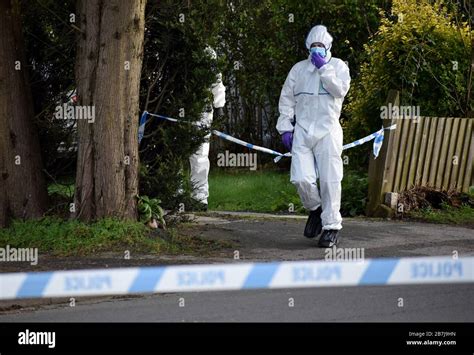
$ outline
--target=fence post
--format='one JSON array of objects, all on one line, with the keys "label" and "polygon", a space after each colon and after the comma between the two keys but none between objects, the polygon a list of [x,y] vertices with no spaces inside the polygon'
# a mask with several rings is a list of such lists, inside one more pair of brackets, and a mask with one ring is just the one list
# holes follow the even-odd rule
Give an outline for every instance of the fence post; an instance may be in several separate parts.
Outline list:
[{"label": "fence post", "polygon": [[[375,160],[372,151],[370,154],[368,176],[368,200],[366,208],[366,216],[387,217],[391,215],[392,211],[389,207],[384,205],[384,194],[391,191],[392,183],[390,176],[393,176],[393,171],[391,171],[392,156],[397,150],[393,149],[394,141],[394,137],[396,130],[384,130],[384,141],[378,156]],[[385,104],[387,108],[397,106],[399,106],[399,92],[395,90],[390,90]],[[385,128],[397,122],[393,117],[389,119],[380,120]]]}]

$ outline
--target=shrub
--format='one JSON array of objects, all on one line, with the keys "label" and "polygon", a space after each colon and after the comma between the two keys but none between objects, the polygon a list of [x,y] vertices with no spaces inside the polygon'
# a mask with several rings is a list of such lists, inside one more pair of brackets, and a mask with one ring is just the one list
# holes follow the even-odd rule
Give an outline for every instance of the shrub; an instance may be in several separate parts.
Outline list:
[{"label": "shrub", "polygon": [[[416,1],[394,0],[391,16],[381,13],[382,19],[378,31],[364,47],[366,60],[361,67],[359,78],[354,81],[349,96],[348,110],[351,117],[347,124],[347,135],[351,141],[379,129],[382,124],[380,117],[380,110],[386,99],[390,89],[400,90],[400,105],[409,106],[420,106],[421,115],[427,116],[456,117],[466,117],[473,108],[473,101],[468,98],[468,87],[474,85],[469,80],[472,47],[471,43],[472,33],[467,22],[462,22],[454,5],[440,0],[433,1],[423,0]],[[368,147],[350,153],[366,159]]]},{"label": "shrub", "polygon": [[367,200],[368,186],[368,181],[367,174],[353,171],[345,171],[342,183],[341,213],[344,216],[353,216],[365,214],[365,209]]}]

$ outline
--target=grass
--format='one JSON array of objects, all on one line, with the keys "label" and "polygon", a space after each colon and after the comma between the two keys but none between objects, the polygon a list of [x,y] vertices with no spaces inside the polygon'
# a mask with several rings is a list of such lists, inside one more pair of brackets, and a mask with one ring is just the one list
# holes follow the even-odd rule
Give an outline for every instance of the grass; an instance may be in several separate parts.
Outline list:
[{"label": "grass", "polygon": [[0,246],[8,245],[18,248],[37,248],[43,253],[49,253],[56,256],[85,256],[104,252],[117,251],[122,252],[126,250],[151,254],[190,254],[205,254],[212,250],[221,248],[225,246],[213,241],[206,241],[191,235],[185,236],[179,235],[176,229],[172,228],[165,232],[161,230],[151,230],[140,222],[122,221],[111,219],[105,219],[88,224],[75,220],[64,220],[52,217],[46,217],[40,220],[14,221],[9,228],[0,229]]},{"label": "grass", "polygon": [[[110,219],[104,219],[90,224],[67,219],[68,213],[64,214],[65,218],[59,218],[60,211],[52,211],[52,215],[38,220],[14,221],[9,228],[0,229],[0,246],[7,245],[19,248],[38,248],[41,252],[59,256],[85,256],[103,252],[127,250],[152,254],[197,254],[201,255],[230,246],[217,241],[210,241],[194,236],[192,231],[183,236],[183,230],[176,228],[170,228],[165,232],[161,230],[150,230],[143,223]],[[270,212],[289,212],[291,204],[297,213],[304,211],[295,187],[289,182],[289,172],[261,171],[257,172],[241,171],[228,172],[214,169],[210,177],[210,210]],[[365,178],[347,174],[343,183],[343,192],[351,192],[346,197],[345,203],[351,205],[352,191],[358,191],[354,195],[359,203],[365,204],[364,196],[357,184],[365,187]],[[62,199],[68,200],[73,197],[74,185],[70,184],[52,184],[48,186],[48,193],[64,205]],[[349,184],[348,189],[344,188],[345,184]]]},{"label": "grass", "polygon": [[[244,211],[278,213],[288,213],[292,207],[292,212],[301,213],[306,213],[295,188],[290,182],[289,172],[281,172],[269,170],[263,171],[233,170],[234,171],[212,169],[209,178],[209,210]],[[343,216],[353,216],[363,214],[365,209],[367,190],[367,175],[347,170],[344,174],[344,178],[342,182],[342,191],[341,212]],[[72,198],[74,188],[74,184],[51,184],[48,188],[49,194],[56,194],[65,198]]]},{"label": "grass", "polygon": [[443,205],[442,209],[425,208],[416,211],[412,211],[407,215],[411,218],[424,221],[433,223],[465,225],[474,227],[474,208],[471,207],[465,204],[464,204],[457,208],[447,205]]},{"label": "grass", "polygon": [[[289,173],[284,173],[273,171],[259,171],[255,172],[243,171],[219,171],[215,169],[211,173],[209,179],[210,190],[209,205],[209,210],[269,212],[288,212],[289,207],[292,203],[296,212],[303,213],[304,211],[295,187],[289,182]],[[367,174],[345,170],[342,185],[341,214],[346,217],[351,216],[363,215],[365,210],[368,186]],[[434,223],[474,226],[474,208],[466,204],[456,208],[444,203],[441,209],[427,208],[410,211],[406,216],[413,219]]]},{"label": "grass", "polygon": [[[209,210],[268,212],[289,212],[290,205],[292,204],[295,212],[301,213],[305,212],[296,189],[290,182],[289,172],[263,171],[251,172],[247,171],[223,172],[213,170],[209,178]],[[343,216],[353,216],[363,214],[365,208],[367,192],[367,178],[365,174],[345,170],[342,185],[342,191],[341,212]]]},{"label": "grass", "polygon": [[296,189],[289,181],[289,174],[270,171],[246,172],[248,171],[227,172],[211,171],[209,179],[209,210],[269,212],[277,212],[288,211],[291,202],[294,205],[295,211],[302,211],[302,207]]}]

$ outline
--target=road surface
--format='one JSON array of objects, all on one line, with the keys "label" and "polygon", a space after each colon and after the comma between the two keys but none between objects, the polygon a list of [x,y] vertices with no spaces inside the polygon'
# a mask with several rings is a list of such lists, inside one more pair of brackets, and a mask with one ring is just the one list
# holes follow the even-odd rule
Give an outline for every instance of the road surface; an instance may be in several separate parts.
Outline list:
[{"label": "road surface", "polygon": [[[49,300],[43,300],[43,304],[24,308],[13,306],[20,301],[11,301],[11,306],[0,314],[0,322],[69,322],[183,322],[252,321],[269,322],[327,321],[358,322],[375,321],[416,322],[423,321],[474,322],[474,284],[445,284],[434,285],[339,287],[281,290],[230,291],[180,294],[140,295],[129,297],[107,297],[96,299],[76,299],[75,307],[70,307],[68,300],[56,300],[54,304],[48,306]],[[241,219],[219,215],[198,218],[197,224],[191,224],[183,228],[185,232],[206,239],[226,241],[231,246],[209,257],[189,257],[186,262],[199,263],[297,260],[319,260],[325,258],[325,250],[316,247],[317,240],[308,240],[301,235],[306,219],[269,216],[256,218],[251,215]],[[345,219],[340,248],[363,248],[365,258],[428,256],[474,256],[474,229],[444,225],[397,221],[358,219]],[[239,253],[240,260],[234,260],[235,250]],[[163,259],[157,257],[155,264],[162,264]]]}]

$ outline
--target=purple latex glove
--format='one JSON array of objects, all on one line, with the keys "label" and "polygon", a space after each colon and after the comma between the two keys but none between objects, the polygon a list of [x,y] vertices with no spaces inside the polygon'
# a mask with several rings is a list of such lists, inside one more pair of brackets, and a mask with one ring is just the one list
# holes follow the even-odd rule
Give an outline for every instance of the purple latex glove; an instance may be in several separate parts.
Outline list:
[{"label": "purple latex glove", "polygon": [[293,137],[293,133],[291,132],[284,132],[282,135],[282,141],[284,145],[288,150],[289,151],[291,151],[292,147]]},{"label": "purple latex glove", "polygon": [[326,64],[326,62],[325,60],[320,54],[316,52],[312,52],[311,56],[311,60],[312,64],[316,66],[319,69]]}]

